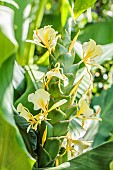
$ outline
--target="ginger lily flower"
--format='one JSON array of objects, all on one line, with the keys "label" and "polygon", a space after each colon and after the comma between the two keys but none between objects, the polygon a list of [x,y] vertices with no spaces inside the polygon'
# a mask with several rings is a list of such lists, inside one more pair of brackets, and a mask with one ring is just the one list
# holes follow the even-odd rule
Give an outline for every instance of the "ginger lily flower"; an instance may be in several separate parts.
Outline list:
[{"label": "ginger lily flower", "polygon": [[42,123],[41,122],[41,121],[46,120],[48,119],[45,117],[46,116],[41,113],[38,114],[34,116],[30,113],[28,109],[24,107],[20,102],[17,107],[17,112],[21,113],[20,114],[20,116],[24,117],[27,121],[29,124],[29,125],[27,129],[27,134],[29,132],[30,128],[34,129],[36,131],[37,130],[37,126]]},{"label": "ginger lily flower", "polygon": [[49,112],[53,110],[67,102],[67,100],[65,99],[63,99],[57,102],[49,109],[48,110],[48,106],[50,99],[50,94],[46,91],[43,89],[39,89],[34,93],[30,94],[28,97],[28,101],[33,103],[34,105],[34,110],[38,110],[41,109],[41,112],[38,114],[34,116],[30,113],[28,109],[24,107],[20,102],[17,107],[17,112],[19,112],[21,116],[25,118],[29,124],[28,129],[27,127],[27,131],[28,133],[30,128],[31,128],[35,130],[35,131],[37,130],[37,126],[44,120],[50,120],[46,118],[48,117],[47,116]]},{"label": "ginger lily flower", "polygon": [[78,106],[79,106],[79,110],[76,115],[75,117],[80,118],[82,121],[82,126],[84,126],[84,121],[88,119],[100,120],[101,122],[101,118],[97,118],[95,115],[99,113],[100,109],[96,111],[98,112],[94,113],[93,109],[91,109],[83,98],[82,97],[79,101]]},{"label": "ginger lily flower", "polygon": [[45,80],[45,85],[48,89],[48,85],[50,81],[52,78],[52,77],[56,77],[59,78],[59,89],[60,87],[60,80],[63,80],[64,82],[64,87],[66,87],[67,86],[69,82],[68,83],[68,79],[63,73],[62,67],[61,69],[60,67],[60,63],[56,63],[55,67],[56,66],[54,69],[53,69],[47,72],[45,76],[44,77],[44,78],[47,77],[47,83]]},{"label": "ginger lily flower", "polygon": [[34,110],[36,110],[43,109],[41,110],[45,111],[50,99],[50,94],[46,91],[43,89],[37,89],[39,90],[35,91],[35,93],[30,94],[28,97],[28,101],[33,103],[34,105]]},{"label": "ginger lily flower", "polygon": [[50,53],[51,53],[51,51],[56,45],[58,37],[55,35],[59,32],[57,32],[52,28],[51,27],[49,24],[48,26],[46,26],[43,28],[38,29],[34,30],[33,39],[35,40],[31,41],[33,40],[27,40],[27,42],[30,42],[45,48],[47,48]]},{"label": "ginger lily flower", "polygon": [[75,138],[71,135],[73,134],[67,133],[66,138],[65,136],[64,140],[62,144],[64,148],[65,148],[68,153],[69,160],[70,159],[73,157],[75,157],[80,154],[86,149],[90,146],[92,141],[85,141],[82,139],[73,139]]},{"label": "ginger lily flower", "polygon": [[96,57],[100,56],[104,53],[103,52],[101,45],[96,45],[96,42],[93,40],[91,38],[89,42],[85,42],[83,45],[83,61],[85,64],[92,65],[100,67],[97,63],[96,65],[95,59],[96,61]]},{"label": "ginger lily flower", "polygon": [[28,97],[28,101],[33,103],[34,105],[34,110],[37,110],[41,109],[45,112],[43,114],[47,115],[48,113],[49,112],[57,108],[58,107],[59,107],[68,101],[65,99],[63,99],[57,102],[49,109],[48,108],[49,103],[50,99],[50,94],[46,91],[43,89],[39,89],[34,93],[30,94]]}]

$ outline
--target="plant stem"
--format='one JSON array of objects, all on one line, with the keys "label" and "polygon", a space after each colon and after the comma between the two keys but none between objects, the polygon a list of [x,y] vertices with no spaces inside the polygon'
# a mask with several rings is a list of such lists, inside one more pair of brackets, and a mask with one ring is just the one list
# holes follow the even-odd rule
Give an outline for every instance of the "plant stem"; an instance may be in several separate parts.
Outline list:
[{"label": "plant stem", "polygon": [[36,90],[38,89],[38,84],[35,82],[37,81],[31,68],[29,68],[31,67],[26,65],[24,68],[25,68],[25,69],[28,73],[31,79]]}]

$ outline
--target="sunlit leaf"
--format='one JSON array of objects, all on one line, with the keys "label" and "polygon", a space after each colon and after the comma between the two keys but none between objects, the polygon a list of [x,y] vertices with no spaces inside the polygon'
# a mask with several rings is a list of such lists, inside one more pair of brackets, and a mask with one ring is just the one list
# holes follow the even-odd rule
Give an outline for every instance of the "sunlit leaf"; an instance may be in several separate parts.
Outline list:
[{"label": "sunlit leaf", "polygon": [[112,134],[113,130],[113,122],[112,124],[113,116],[112,112],[113,108],[113,100],[111,100],[111,96],[113,95],[113,86],[107,90],[102,92],[100,96],[96,97],[93,98],[92,102],[92,106],[97,105],[99,105],[101,108],[101,114],[102,122],[99,123],[99,127],[98,132],[95,137],[93,144],[93,147],[98,145],[104,142],[109,139]]},{"label": "sunlit leaf", "polygon": [[97,1],[95,0],[83,0],[85,1],[81,0],[76,0],[74,4],[74,9],[75,19],[82,13],[90,7]]}]

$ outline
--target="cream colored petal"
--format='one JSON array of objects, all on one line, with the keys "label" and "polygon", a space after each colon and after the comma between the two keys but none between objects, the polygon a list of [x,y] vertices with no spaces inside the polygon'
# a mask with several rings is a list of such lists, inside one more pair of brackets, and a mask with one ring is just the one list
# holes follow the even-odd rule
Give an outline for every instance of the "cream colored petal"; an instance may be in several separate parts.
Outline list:
[{"label": "cream colored petal", "polygon": [[78,111],[82,113],[80,114],[82,114],[86,117],[84,118],[89,118],[90,116],[94,114],[94,113],[93,109],[90,109],[88,105],[84,99],[80,99],[79,103],[80,111]]},{"label": "cream colored petal", "polygon": [[89,58],[93,58],[97,56],[99,56],[103,54],[103,51],[101,45],[96,45],[96,42],[93,40],[91,38],[89,42],[85,42],[83,45],[83,49],[84,57],[86,56],[87,60]]},{"label": "cream colored petal", "polygon": [[85,42],[82,47],[83,51],[84,54],[87,55],[94,51],[94,50],[96,46],[96,42],[93,40],[91,38],[89,42]]},{"label": "cream colored petal", "polygon": [[34,103],[35,99],[35,95],[36,94],[32,93],[28,95],[28,101]]},{"label": "cream colored petal", "polygon": [[21,112],[23,110],[23,106],[20,102],[17,107],[17,112]]},{"label": "cream colored petal", "polygon": [[44,29],[42,28],[38,30],[38,36],[43,44],[47,46],[47,42],[48,38],[46,37],[46,33]]},{"label": "cream colored petal", "polygon": [[93,52],[96,46],[96,42],[93,40],[91,38],[89,42],[86,42],[84,43],[82,49],[83,47],[83,53],[85,53],[87,55],[92,52]]},{"label": "cream colored petal", "polygon": [[43,89],[39,89],[34,93],[36,94],[33,93],[28,96],[28,101],[33,103],[34,105],[34,110],[39,110],[40,109],[45,110],[45,108],[48,103],[50,99],[50,94],[46,91]]},{"label": "cream colored petal", "polygon": [[24,117],[27,121],[32,117],[32,114],[27,110],[25,108],[20,102],[17,107],[17,112],[21,113],[20,114],[20,116]]},{"label": "cream colored petal", "polygon": [[90,39],[90,41],[88,43],[88,51],[89,49],[91,53],[95,48],[96,46],[96,42],[94,40]]},{"label": "cream colored petal", "polygon": [[51,70],[46,73],[47,78],[53,77],[57,77],[62,80],[64,81],[64,87],[66,87],[67,86],[69,82],[68,83],[68,78],[63,74],[59,73],[61,72],[57,70],[55,71],[56,70]]},{"label": "cream colored petal", "polygon": [[53,46],[54,48],[57,42],[57,38],[58,39],[56,36],[57,32],[52,28],[50,27],[52,26],[46,26],[43,28],[41,28],[37,30],[34,30],[34,32],[33,37],[34,41],[30,41],[33,43],[45,48],[47,48],[50,53],[51,53],[51,51],[53,48]]},{"label": "cream colored petal", "polygon": [[58,79],[63,79],[63,77],[61,73],[60,72],[60,71],[51,70],[46,73],[47,78],[52,77],[54,76],[60,78]]},{"label": "cream colored petal", "polygon": [[64,100],[61,100],[53,105],[48,111],[49,112],[64,104],[68,101],[66,99],[62,99]]},{"label": "cream colored petal", "polygon": [[64,81],[64,87],[66,87],[69,83],[69,82],[68,78],[64,75],[62,75],[63,77],[62,81],[63,79]]},{"label": "cream colored petal", "polygon": [[73,140],[72,142],[74,143],[75,147],[78,146],[77,148],[79,149],[77,149],[79,153],[82,153],[84,149],[86,149],[91,145],[91,141],[89,142],[81,140]]},{"label": "cream colored petal", "polygon": [[101,45],[97,45],[95,48],[95,50],[93,51],[91,55],[92,55],[91,58],[102,55],[103,53],[103,51]]},{"label": "cream colored petal", "polygon": [[35,40],[26,40],[26,42],[29,42],[40,46],[45,48],[47,48],[36,40],[38,39],[33,39]]}]

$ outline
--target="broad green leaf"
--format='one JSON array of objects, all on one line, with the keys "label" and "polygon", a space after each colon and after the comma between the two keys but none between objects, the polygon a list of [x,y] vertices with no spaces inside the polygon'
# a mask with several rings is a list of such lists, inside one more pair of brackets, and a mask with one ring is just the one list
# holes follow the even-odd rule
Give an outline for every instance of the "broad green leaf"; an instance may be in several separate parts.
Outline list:
[{"label": "broad green leaf", "polygon": [[90,40],[88,39],[93,39],[95,40],[97,44],[103,44],[101,45],[108,44],[109,44],[113,42],[113,32],[111,31],[113,28],[113,19],[109,19],[111,20],[107,20],[100,22],[96,23],[87,25],[82,31],[80,36],[78,37],[78,41],[79,39],[82,43],[88,41]]},{"label": "broad green leaf", "polygon": [[52,110],[50,113],[49,111],[48,117],[50,120],[49,121],[52,125],[59,122],[59,121],[64,120],[65,120],[66,114],[63,112],[57,109]]},{"label": "broad green leaf", "polygon": [[[16,41],[14,37],[13,24],[13,11],[9,8],[4,6],[0,6],[0,19],[1,17],[0,22],[0,55],[3,55],[0,58],[0,66],[2,65],[4,61],[8,59],[12,54],[16,52],[17,46],[17,45]],[[7,30],[7,24],[9,28]]]},{"label": "broad green leaf", "polygon": [[30,128],[29,133],[27,133],[27,129],[29,125],[27,121],[22,117],[18,115],[15,115],[14,117],[16,124],[17,125],[22,136],[26,146],[29,153],[34,157],[36,156],[36,153],[34,151],[36,150],[37,144],[37,136],[35,132],[31,129]]},{"label": "broad green leaf", "polygon": [[[47,0],[36,1],[32,0],[25,0],[27,1],[19,0],[21,1],[15,0],[16,2],[19,6],[19,10],[15,10],[15,19],[14,21],[16,29],[15,30],[16,38],[19,44],[19,48],[17,56],[17,61],[18,61],[20,65],[24,66],[26,64],[32,64],[33,62],[33,57],[34,53],[35,45],[24,41],[26,41],[26,39],[32,39],[33,37],[33,30],[40,27],[44,13],[45,5],[47,1]],[[35,11],[34,9],[35,7]]]},{"label": "broad green leaf", "polygon": [[[52,163],[52,160],[48,152],[40,145],[39,151],[38,152],[39,156],[38,161],[38,167],[43,167],[47,166],[51,161]],[[38,170],[40,168],[33,168],[33,170],[36,169]]]},{"label": "broad green leaf", "polygon": [[[1,123],[0,124],[0,170],[18,170],[22,170],[24,169],[31,170],[34,163],[34,162],[23,150],[21,146],[20,148],[20,140],[17,135],[17,130],[6,121],[4,119],[2,116],[3,115],[0,115],[0,119]],[[4,114],[2,113],[0,112],[0,114]]]},{"label": "broad green leaf", "polygon": [[111,96],[113,96],[113,86],[110,86],[112,87],[105,91],[104,91],[99,95],[101,96],[96,97],[95,96],[92,100],[91,106],[98,105],[101,107],[101,114],[102,122],[98,123],[100,124],[99,127],[98,132],[95,137],[93,144],[93,146],[96,146],[106,141],[110,136],[111,133],[112,135],[113,129],[113,122],[112,124],[113,116],[112,112],[113,108],[113,99],[112,101]]},{"label": "broad green leaf", "polygon": [[53,132],[54,136],[58,137],[61,136],[65,135],[66,134],[68,130],[69,122],[70,121],[67,120],[63,121],[59,121],[58,123],[54,124],[53,128]]},{"label": "broad green leaf", "polygon": [[113,158],[113,141],[109,141],[111,142],[104,143],[104,144],[97,147],[77,157],[73,159],[68,162],[62,164],[57,167],[53,168],[49,168],[48,170],[64,170],[62,169],[71,170],[84,170],[88,169],[93,170],[108,170],[110,169],[110,165],[109,165]]},{"label": "broad green leaf", "polygon": [[111,162],[110,163],[110,170],[113,170],[113,161]]},{"label": "broad green leaf", "polygon": [[60,140],[56,137],[50,137],[52,138],[48,138],[45,143],[44,148],[49,154],[51,156],[52,160],[55,159],[55,158],[57,155],[59,151],[60,147]]},{"label": "broad green leaf", "polygon": [[71,13],[71,15],[74,19],[74,15],[72,9],[72,8],[68,0],[62,0],[61,7],[61,19],[62,27],[64,27],[68,19],[68,17]]},{"label": "broad green leaf", "polygon": [[78,18],[79,15],[81,14],[90,7],[97,1],[95,0],[76,0],[74,4],[74,9],[75,19]]},{"label": "broad green leaf", "polygon": [[[26,167],[29,169],[27,170],[31,170],[32,164],[28,161],[32,161],[33,160],[29,157],[22,139],[16,126],[14,121],[12,108],[13,102],[13,89],[12,84],[13,72],[14,60],[14,56],[11,56],[3,63],[0,69],[0,112],[0,123],[1,121],[0,130],[0,154],[0,168],[1,170],[8,169],[12,170],[16,169],[18,170],[22,170]],[[24,159],[25,160],[23,164],[21,163]],[[16,156],[16,160],[15,158]]]},{"label": "broad green leaf", "polygon": [[28,95],[34,92],[35,90],[34,84],[33,83],[29,75],[28,74],[27,72],[25,75],[27,83],[27,86],[25,92],[16,100],[14,104],[15,108],[17,108],[17,106],[20,102],[21,103],[26,107],[29,109],[32,114],[36,112],[33,110],[33,104],[29,102],[28,101]]},{"label": "broad green leaf", "polygon": [[[13,32],[13,15],[12,10],[6,7],[0,6],[0,15],[1,19],[0,22],[0,35],[2,35],[2,39],[0,39],[0,45],[3,48],[0,48],[0,58],[2,58],[0,61],[1,66],[0,69],[0,123],[0,169],[2,170],[6,169],[15,170],[13,169],[21,170],[25,169],[27,167],[28,170],[32,170],[31,169],[34,163],[34,160],[33,160],[29,157],[23,141],[21,137],[17,127],[14,120],[12,107],[13,105],[13,88],[12,84],[13,74],[15,54],[17,46]],[[4,46],[1,45],[4,41]],[[5,18],[7,20],[4,22]],[[24,161],[22,165],[22,163],[23,159]],[[7,27],[7,23],[8,25],[8,30]],[[5,16],[3,17],[2,18],[1,16]]]},{"label": "broad green leaf", "polygon": [[[47,167],[55,165],[54,164],[55,158],[57,155],[59,151],[60,147],[60,141],[56,136],[56,138],[54,137],[50,137],[52,138],[48,138],[45,143],[43,148],[40,144],[39,152],[37,153],[39,153],[39,157],[38,161],[39,167],[41,167],[43,169],[42,167]],[[38,168],[33,168],[33,170],[37,169]],[[43,168],[45,169],[47,168]]]}]

